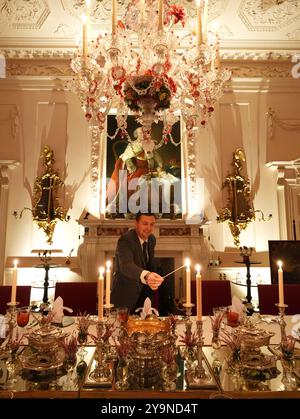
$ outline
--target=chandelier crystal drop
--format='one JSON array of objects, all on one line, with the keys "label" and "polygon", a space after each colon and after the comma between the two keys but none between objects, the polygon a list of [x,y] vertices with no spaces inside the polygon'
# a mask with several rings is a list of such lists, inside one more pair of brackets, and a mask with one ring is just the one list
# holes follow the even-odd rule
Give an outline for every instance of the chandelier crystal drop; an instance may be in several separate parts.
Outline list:
[{"label": "chandelier crystal drop", "polygon": [[[101,33],[96,40],[87,41],[87,30],[88,20],[83,26],[83,41],[70,65],[75,75],[71,83],[71,88],[79,97],[87,120],[94,126],[98,126],[100,131],[104,130],[106,117],[112,107],[117,109],[117,125],[123,135],[128,137],[126,121],[128,114],[133,114],[143,128],[145,149],[153,147],[151,136],[151,124],[162,120],[163,126],[163,142],[173,141],[171,131],[173,124],[182,117],[188,133],[192,133],[197,127],[205,127],[209,118],[213,113],[215,104],[222,96],[225,82],[229,80],[231,75],[229,71],[220,67],[218,34],[206,30],[207,20],[208,0],[199,0],[196,7],[197,13],[196,19],[189,19],[185,10],[181,5],[170,4],[168,0],[132,0],[127,4],[124,15],[121,19],[117,20],[117,0],[112,0],[112,33]],[[85,10],[89,16],[89,7]]]}]

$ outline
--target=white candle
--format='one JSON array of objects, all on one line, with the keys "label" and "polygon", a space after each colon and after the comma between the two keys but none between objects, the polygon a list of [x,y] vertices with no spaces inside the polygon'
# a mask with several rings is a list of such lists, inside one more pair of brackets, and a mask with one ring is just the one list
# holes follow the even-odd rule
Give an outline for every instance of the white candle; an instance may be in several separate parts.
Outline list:
[{"label": "white candle", "polygon": [[12,304],[16,304],[16,297],[17,283],[18,267],[17,269],[18,261],[16,260],[14,260],[14,265],[12,279],[11,299],[11,301]]},{"label": "white candle", "polygon": [[191,304],[191,276],[190,263],[190,259],[188,258],[187,257],[185,261],[186,269],[186,304]]},{"label": "white candle", "polygon": [[208,14],[208,0],[205,0],[204,6],[203,19],[203,34],[205,39],[206,39],[207,33],[206,34],[207,30]]},{"label": "white candle", "polygon": [[198,50],[203,42],[202,24],[201,17],[201,13],[200,0],[198,0],[196,1],[197,11],[197,44]]},{"label": "white candle", "polygon": [[163,0],[158,0],[158,30],[162,30],[163,28]]},{"label": "white candle", "polygon": [[104,277],[103,279],[104,268],[102,267],[99,268],[98,283],[98,320],[101,321],[103,320],[103,283]]},{"label": "white candle", "polygon": [[115,35],[116,33],[116,28],[117,22],[116,18],[117,12],[117,5],[116,0],[112,0],[112,34]]},{"label": "white candle", "polygon": [[111,261],[107,261],[106,264],[106,285],[105,292],[106,290],[105,298],[105,302],[108,307],[110,304],[110,293],[111,275],[111,271],[110,269],[111,265]]},{"label": "white candle", "polygon": [[201,321],[202,319],[202,280],[201,271],[201,267],[198,263],[198,265],[196,265],[196,293],[197,313],[197,320]]},{"label": "white candle", "polygon": [[284,305],[284,294],[283,279],[283,275],[282,262],[280,261],[279,260],[277,264],[278,266],[278,281],[279,299],[279,305],[282,306]]},{"label": "white candle", "polygon": [[83,29],[83,33],[82,48],[82,52],[84,57],[86,57],[88,53],[88,32],[87,17],[84,13],[84,15],[82,15]]}]

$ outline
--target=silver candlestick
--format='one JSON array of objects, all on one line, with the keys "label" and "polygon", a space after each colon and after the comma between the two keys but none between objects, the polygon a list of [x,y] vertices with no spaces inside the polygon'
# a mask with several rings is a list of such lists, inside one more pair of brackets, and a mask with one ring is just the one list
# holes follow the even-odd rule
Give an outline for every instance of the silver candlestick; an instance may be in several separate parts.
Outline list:
[{"label": "silver candlestick", "polygon": [[278,307],[279,311],[279,315],[278,322],[280,327],[281,337],[281,342],[286,341],[286,324],[284,316],[285,316],[285,309],[289,306],[285,304],[281,304],[277,303],[276,306]]},{"label": "silver candlestick", "polygon": [[95,366],[94,370],[89,374],[89,379],[95,382],[106,386],[111,384],[112,380],[112,373],[108,365],[105,361],[103,336],[104,332],[104,321],[98,320],[97,325],[97,340],[95,353],[94,358]]},{"label": "silver candlestick", "polygon": [[203,365],[203,355],[202,348],[204,343],[203,332],[203,324],[202,320],[196,320],[197,334],[197,358],[196,363],[192,366],[191,370],[187,372],[187,378],[189,387],[205,387],[209,386],[213,384],[213,380],[211,375],[207,371]]}]

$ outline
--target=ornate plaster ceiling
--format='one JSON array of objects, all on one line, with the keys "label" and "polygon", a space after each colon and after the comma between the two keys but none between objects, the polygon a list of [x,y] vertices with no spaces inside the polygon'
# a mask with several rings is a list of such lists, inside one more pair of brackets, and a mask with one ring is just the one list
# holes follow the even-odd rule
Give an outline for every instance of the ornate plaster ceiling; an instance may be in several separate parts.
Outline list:
[{"label": "ornate plaster ceiling", "polygon": [[[287,59],[296,52],[300,52],[300,0],[209,0],[209,26],[218,23],[221,42],[221,50],[222,58],[233,59],[249,58],[254,59],[265,59],[271,55],[275,58]],[[73,53],[76,42],[76,38],[81,36],[82,25],[81,20],[85,0],[0,0],[0,48],[7,57],[26,57],[30,53],[34,56],[44,56],[65,57]],[[96,37],[99,31],[110,30],[111,0],[91,0],[92,13],[91,36]],[[186,7],[190,16],[195,17],[195,0],[174,0],[174,3],[181,3]],[[118,0],[118,14],[120,18],[128,1],[124,0]]]}]

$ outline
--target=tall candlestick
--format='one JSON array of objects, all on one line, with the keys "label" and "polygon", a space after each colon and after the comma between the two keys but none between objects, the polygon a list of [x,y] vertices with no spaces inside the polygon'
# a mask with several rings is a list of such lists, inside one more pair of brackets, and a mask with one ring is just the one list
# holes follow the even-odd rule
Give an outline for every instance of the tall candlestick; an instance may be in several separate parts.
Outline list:
[{"label": "tall candlestick", "polygon": [[219,42],[218,35],[216,34],[218,40],[217,43],[216,53],[215,66],[217,70],[220,68],[220,57]]},{"label": "tall candlestick", "polygon": [[198,50],[203,42],[203,38],[202,27],[201,13],[200,0],[198,0],[196,1],[197,11],[197,44]]},{"label": "tall candlestick", "polygon": [[204,6],[203,17],[203,33],[205,40],[207,35],[207,30],[208,14],[208,0],[205,0]]},{"label": "tall candlestick", "polygon": [[105,292],[106,290],[105,298],[105,302],[108,307],[110,304],[110,289],[111,277],[111,273],[110,266],[111,268],[111,263],[112,262],[108,261],[106,263],[106,285]]},{"label": "tall candlestick", "polygon": [[14,262],[14,265],[12,277],[12,281],[11,298],[11,302],[12,304],[16,304],[16,295],[17,283],[18,267],[17,269],[18,262],[16,259]]},{"label": "tall candlestick", "polygon": [[117,9],[117,5],[116,0],[112,0],[112,34],[115,35],[116,33],[116,28],[117,20],[116,22]]},{"label": "tall candlestick", "polygon": [[163,0],[158,0],[158,30],[162,30],[163,28]]},{"label": "tall candlestick", "polygon": [[196,292],[197,312],[197,320],[201,321],[202,319],[202,280],[201,271],[201,267],[198,263],[198,265],[196,265]]},{"label": "tall candlestick", "polygon": [[84,15],[82,15],[83,28],[83,32],[82,49],[83,47],[82,52],[83,56],[86,57],[88,53],[88,32],[87,17],[84,13]]},{"label": "tall candlestick", "polygon": [[99,268],[98,285],[98,320],[101,321],[103,320],[103,283],[104,277],[103,279],[104,268],[102,267]]},{"label": "tall candlestick", "polygon": [[191,276],[190,263],[190,259],[187,258],[185,261],[186,269],[186,304],[191,304]]},{"label": "tall candlestick", "polygon": [[278,281],[279,299],[279,306],[283,306],[284,304],[284,292],[283,279],[283,275],[282,262],[280,261],[278,261]]}]

